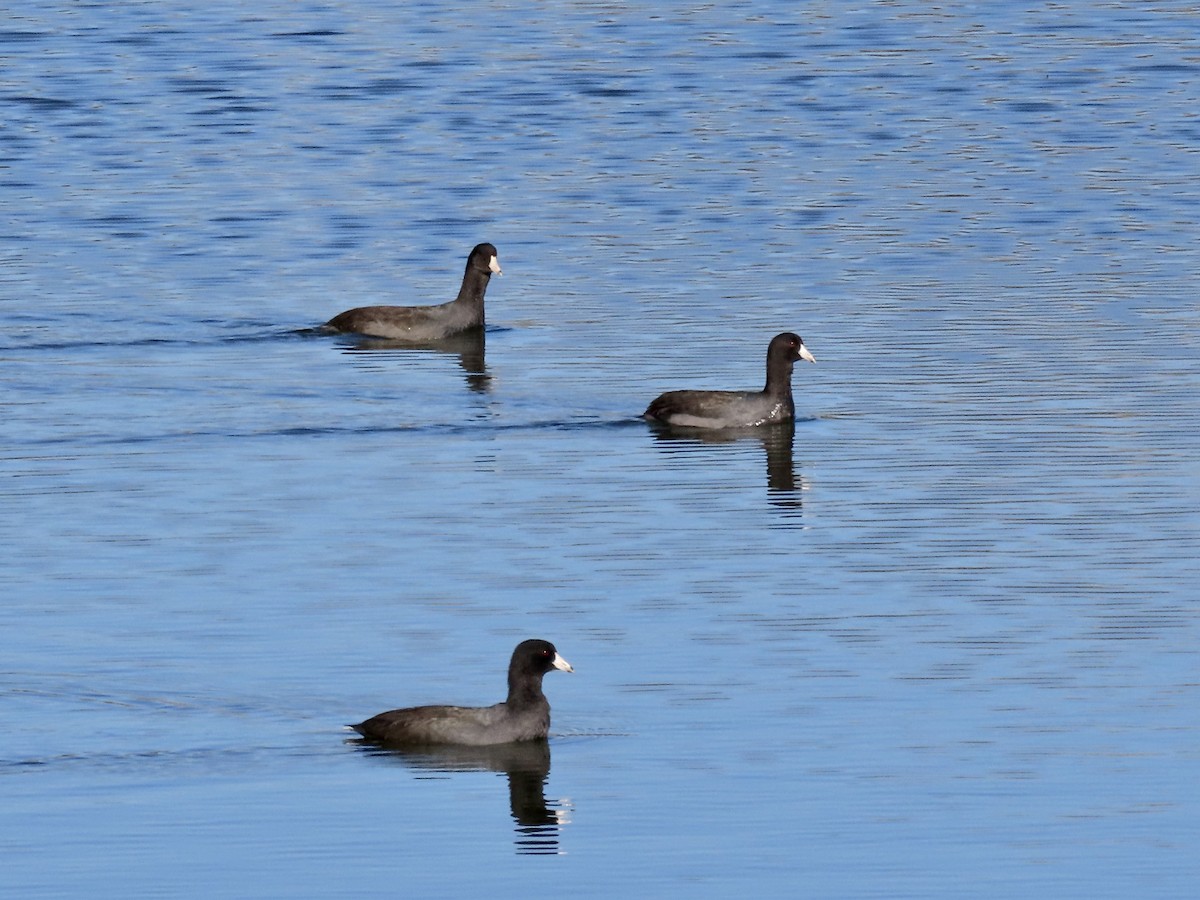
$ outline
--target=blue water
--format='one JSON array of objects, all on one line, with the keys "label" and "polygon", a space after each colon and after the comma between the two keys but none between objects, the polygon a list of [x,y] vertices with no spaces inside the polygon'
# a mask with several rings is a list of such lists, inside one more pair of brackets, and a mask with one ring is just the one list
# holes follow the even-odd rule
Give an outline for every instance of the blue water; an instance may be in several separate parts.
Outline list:
[{"label": "blue water", "polygon": [[[4,515],[0,519],[0,891],[22,897],[574,896],[1190,897],[1200,876],[1200,365],[1200,212],[1200,20],[1187,4],[865,4],[224,3],[220,0],[8,7],[0,34],[0,406]],[[577,672],[545,679],[554,714],[548,756],[499,753],[412,758],[361,749],[342,726],[396,705],[499,701],[511,647],[529,636],[552,639]],[[635,417],[663,389],[759,387],[768,340],[797,330],[820,362],[798,368],[795,436],[718,440],[658,435]],[[506,275],[490,283],[485,353],[359,347],[303,332],[349,306],[450,300],[471,245],[495,242]]]}]

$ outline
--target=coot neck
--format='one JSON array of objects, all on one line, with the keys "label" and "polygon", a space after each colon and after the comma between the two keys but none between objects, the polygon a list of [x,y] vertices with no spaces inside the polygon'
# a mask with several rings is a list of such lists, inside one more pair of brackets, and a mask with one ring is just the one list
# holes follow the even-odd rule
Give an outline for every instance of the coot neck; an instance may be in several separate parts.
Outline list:
[{"label": "coot neck", "polygon": [[791,379],[794,361],[782,355],[774,357],[769,354],[767,360],[767,372],[764,393],[779,398],[791,398]]},{"label": "coot neck", "polygon": [[546,702],[540,677],[530,678],[527,674],[524,678],[520,674],[510,673],[508,696],[506,702],[509,707],[526,707]]},{"label": "coot neck", "polygon": [[475,268],[468,262],[460,290],[455,302],[462,305],[471,307],[478,312],[479,320],[482,321],[485,292],[491,277],[491,272],[485,269]]}]

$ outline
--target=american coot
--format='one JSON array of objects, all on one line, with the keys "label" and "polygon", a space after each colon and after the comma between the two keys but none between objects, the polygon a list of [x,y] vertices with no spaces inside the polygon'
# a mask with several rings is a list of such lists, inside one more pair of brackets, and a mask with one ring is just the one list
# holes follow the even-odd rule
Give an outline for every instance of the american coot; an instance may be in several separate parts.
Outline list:
[{"label": "american coot", "polygon": [[760,392],[683,390],[664,393],[651,402],[643,415],[645,419],[675,426],[712,429],[757,426],[794,420],[794,405],[791,386],[791,377],[794,362],[801,359],[816,363],[815,359],[798,335],[786,331],[774,337],[768,345],[765,388]]},{"label": "american coot", "polygon": [[502,274],[495,247],[489,243],[482,243],[473,248],[468,258],[461,287],[456,299],[444,304],[420,307],[378,306],[359,307],[340,313],[325,324],[324,329],[340,332],[348,332],[400,341],[423,342],[438,341],[457,334],[484,326],[484,295],[492,273]]},{"label": "american coot", "polygon": [[351,727],[366,738],[385,745],[408,746],[427,744],[450,744],[479,746],[545,739],[549,732],[550,706],[542,690],[542,676],[553,668],[572,673],[573,667],[558,654],[554,645],[544,640],[531,639],[519,643],[513,653],[508,672],[508,697],[504,702],[486,707],[427,706],[399,709],[382,713]]}]

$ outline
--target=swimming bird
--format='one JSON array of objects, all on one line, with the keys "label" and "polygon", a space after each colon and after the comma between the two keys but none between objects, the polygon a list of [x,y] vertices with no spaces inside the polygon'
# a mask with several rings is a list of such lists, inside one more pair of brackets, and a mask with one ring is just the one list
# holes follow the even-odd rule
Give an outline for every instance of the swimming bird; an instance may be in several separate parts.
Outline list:
[{"label": "swimming bird", "polygon": [[324,324],[323,330],[353,333],[392,340],[418,343],[433,342],[484,326],[484,296],[492,274],[502,274],[495,245],[482,243],[474,247],[468,257],[462,283],[457,297],[452,301],[438,305],[413,307],[393,306],[370,306],[354,308],[340,313]]},{"label": "swimming bird", "polygon": [[774,337],[767,348],[766,385],[762,391],[681,390],[664,393],[651,402],[642,417],[650,421],[681,427],[714,429],[756,426],[791,421],[795,415],[791,384],[791,378],[794,362],[798,360],[817,361],[797,334],[786,332]]},{"label": "swimming bird", "polygon": [[514,650],[508,670],[508,695],[506,701],[487,707],[425,706],[397,709],[382,713],[350,727],[369,740],[386,745],[402,746],[447,744],[480,746],[546,739],[550,721],[550,706],[542,690],[543,675],[552,669],[573,672],[572,666],[559,655],[553,644],[545,640],[531,639],[519,643]]}]

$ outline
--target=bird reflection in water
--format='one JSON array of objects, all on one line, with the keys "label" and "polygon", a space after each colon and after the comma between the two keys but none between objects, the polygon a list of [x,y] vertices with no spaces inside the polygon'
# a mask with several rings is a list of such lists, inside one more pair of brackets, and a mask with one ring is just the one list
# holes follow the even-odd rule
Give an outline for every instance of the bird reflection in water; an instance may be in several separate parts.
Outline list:
[{"label": "bird reflection in water", "polygon": [[739,428],[707,429],[676,427],[658,424],[654,425],[653,432],[657,440],[682,445],[704,445],[727,444],[743,441],[758,441],[764,449],[765,457],[768,503],[792,515],[801,514],[803,505],[802,494],[806,487],[803,477],[796,474],[794,460],[795,421],[787,421],[780,424]]},{"label": "bird reflection in water", "polygon": [[486,370],[485,353],[486,338],[484,329],[480,328],[434,342],[418,343],[352,335],[343,335],[340,344],[342,351],[348,354],[390,352],[432,352],[458,357],[458,363],[464,372],[468,387],[475,392],[484,393],[490,389],[491,376]]},{"label": "bird reflection in water", "polygon": [[559,843],[560,827],[569,823],[565,801],[547,802],[545,793],[550,767],[550,750],[548,741],[538,740],[487,746],[431,745],[418,747],[390,748],[365,739],[348,740],[372,756],[390,759],[416,770],[432,773],[492,772],[505,774],[508,778],[510,810],[514,825],[515,852],[522,855],[553,855],[562,853]]}]

